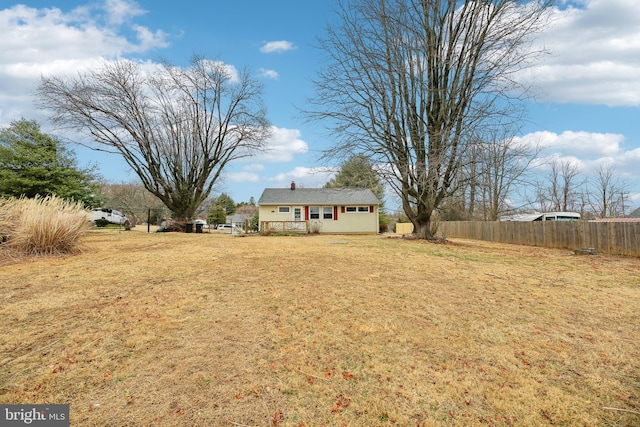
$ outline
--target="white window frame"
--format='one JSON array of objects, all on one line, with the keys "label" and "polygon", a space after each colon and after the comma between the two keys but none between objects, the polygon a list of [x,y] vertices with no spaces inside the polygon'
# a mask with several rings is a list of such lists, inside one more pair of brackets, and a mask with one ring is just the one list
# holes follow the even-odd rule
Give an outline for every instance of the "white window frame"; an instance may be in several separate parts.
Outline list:
[{"label": "white window frame", "polygon": [[345,213],[352,214],[356,214],[361,213],[359,214],[366,213],[371,213],[370,206],[345,206]]},{"label": "white window frame", "polygon": [[[321,210],[319,206],[312,206],[310,207],[309,208],[309,219],[312,220],[319,220],[320,218],[320,214]],[[314,214],[314,210],[316,211]]]},{"label": "white window frame", "polygon": [[287,214],[291,212],[290,206],[278,206],[278,213],[285,213]]},{"label": "white window frame", "polygon": [[325,220],[333,220],[334,218],[334,207],[332,206],[323,206],[322,209],[322,219]]}]

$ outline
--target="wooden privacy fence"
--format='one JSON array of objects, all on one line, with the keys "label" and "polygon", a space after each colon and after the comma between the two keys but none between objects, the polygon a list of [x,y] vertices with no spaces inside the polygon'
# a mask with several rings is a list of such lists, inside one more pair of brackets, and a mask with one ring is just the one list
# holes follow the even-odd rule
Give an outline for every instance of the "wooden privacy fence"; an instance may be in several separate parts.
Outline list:
[{"label": "wooden privacy fence", "polygon": [[640,223],[618,222],[560,221],[537,221],[527,222],[505,221],[449,221],[439,223],[438,234],[448,238],[461,238],[492,241],[496,242],[574,250],[582,248],[594,248],[599,253],[622,255],[640,256]]}]

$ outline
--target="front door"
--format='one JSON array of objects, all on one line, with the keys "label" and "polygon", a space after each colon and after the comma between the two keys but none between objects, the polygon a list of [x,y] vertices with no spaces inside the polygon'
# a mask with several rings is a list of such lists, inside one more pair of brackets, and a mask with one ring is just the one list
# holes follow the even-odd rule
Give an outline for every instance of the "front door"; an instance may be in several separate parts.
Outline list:
[{"label": "front door", "polygon": [[303,208],[301,207],[293,207],[293,221],[302,221],[302,212]]}]

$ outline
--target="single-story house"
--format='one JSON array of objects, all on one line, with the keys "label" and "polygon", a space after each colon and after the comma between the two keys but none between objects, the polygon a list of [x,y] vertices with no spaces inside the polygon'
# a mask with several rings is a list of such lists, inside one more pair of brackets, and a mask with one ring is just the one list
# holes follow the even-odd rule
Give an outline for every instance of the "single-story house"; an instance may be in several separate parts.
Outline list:
[{"label": "single-story house", "polygon": [[233,228],[244,229],[246,221],[250,222],[251,220],[251,216],[246,214],[234,214],[229,217],[227,217],[227,221],[226,222],[231,224]]},{"label": "single-story house", "polygon": [[376,234],[379,230],[379,218],[378,213],[379,201],[371,190],[363,188],[297,188],[292,181],[290,188],[268,188],[264,190],[258,202],[259,209],[260,231],[294,231],[316,233],[357,234]]}]

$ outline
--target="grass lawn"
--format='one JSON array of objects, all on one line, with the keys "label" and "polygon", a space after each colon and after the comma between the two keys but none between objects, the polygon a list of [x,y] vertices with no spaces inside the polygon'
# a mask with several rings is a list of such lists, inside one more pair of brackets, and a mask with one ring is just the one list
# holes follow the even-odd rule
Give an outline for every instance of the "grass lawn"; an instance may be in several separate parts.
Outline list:
[{"label": "grass lawn", "polygon": [[605,256],[577,256],[567,251],[459,240],[444,245],[374,236],[235,237],[228,234],[145,233],[145,227],[131,231],[93,230],[83,239],[81,255],[4,261],[0,268],[0,403],[70,403],[71,426],[475,426],[538,426],[543,425],[640,426],[640,259]]}]

